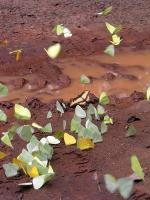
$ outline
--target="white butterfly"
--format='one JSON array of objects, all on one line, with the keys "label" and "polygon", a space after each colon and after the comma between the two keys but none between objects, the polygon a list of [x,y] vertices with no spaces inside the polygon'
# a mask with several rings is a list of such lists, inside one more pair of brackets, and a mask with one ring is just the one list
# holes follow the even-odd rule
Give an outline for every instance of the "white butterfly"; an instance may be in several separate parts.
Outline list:
[{"label": "white butterfly", "polygon": [[64,33],[64,37],[67,38],[72,37],[72,35],[71,31],[67,28],[65,26],[63,33]]}]

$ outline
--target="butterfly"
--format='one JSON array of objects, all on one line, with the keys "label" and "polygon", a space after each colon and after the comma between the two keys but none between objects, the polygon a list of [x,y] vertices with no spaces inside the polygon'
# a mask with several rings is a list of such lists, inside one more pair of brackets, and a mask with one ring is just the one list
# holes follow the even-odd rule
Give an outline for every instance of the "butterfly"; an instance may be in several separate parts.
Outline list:
[{"label": "butterfly", "polygon": [[21,56],[22,49],[18,49],[13,51],[8,53],[10,54],[14,54],[15,52],[16,57],[16,61],[19,61]]},{"label": "butterfly", "polygon": [[105,24],[107,29],[111,35],[118,34],[120,31],[121,33],[122,27],[121,25],[120,27],[120,25],[116,27],[111,24],[107,22]]},{"label": "butterfly", "polygon": [[112,45],[107,46],[104,52],[105,53],[113,57],[114,57],[115,53],[115,49],[114,45],[110,44]]},{"label": "butterfly", "polygon": [[103,10],[100,12],[96,14],[101,15],[102,15],[106,16],[111,13],[111,12],[113,8],[114,7],[111,6],[107,7],[103,7]]},{"label": "butterfly", "polygon": [[86,102],[87,104],[90,100],[89,91],[87,90],[83,92],[78,96],[77,97],[70,100],[70,107],[75,107],[77,105],[86,105]]},{"label": "butterfly", "polygon": [[72,36],[72,35],[71,31],[66,27],[62,25],[64,24],[61,24],[57,25],[54,27],[53,32],[57,32],[55,33],[59,36],[63,34],[65,38],[68,38]]},{"label": "butterfly", "polygon": [[60,53],[61,49],[61,45],[58,43],[55,44],[51,46],[47,49],[44,48],[44,49],[50,58],[53,59],[57,58]]},{"label": "butterfly", "polygon": [[112,39],[111,43],[116,46],[120,44],[122,40],[122,38],[116,34],[114,34],[113,36],[112,34]]},{"label": "butterfly", "polygon": [[76,140],[75,137],[67,133],[64,133],[64,141],[66,146],[76,144]]}]

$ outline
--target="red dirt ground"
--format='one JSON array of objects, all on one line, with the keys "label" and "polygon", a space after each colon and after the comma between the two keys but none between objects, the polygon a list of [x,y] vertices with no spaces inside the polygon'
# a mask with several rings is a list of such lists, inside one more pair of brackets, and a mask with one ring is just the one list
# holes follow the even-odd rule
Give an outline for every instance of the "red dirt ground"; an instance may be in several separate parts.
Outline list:
[{"label": "red dirt ground", "polygon": [[[121,50],[127,47],[135,51],[141,49],[148,49],[150,46],[150,0],[126,0],[122,1],[114,0],[106,0],[105,3],[113,6],[114,12],[109,16],[105,18],[95,15],[99,10],[100,4],[93,0],[69,0],[45,0],[41,1],[37,0],[30,0],[26,1],[18,0],[1,0],[0,5],[0,27],[1,39],[8,39],[10,44],[6,47],[0,46],[0,76],[7,75],[22,76],[30,74],[36,74],[39,80],[35,80],[37,84],[42,85],[48,82],[58,84],[60,88],[65,87],[70,83],[70,79],[63,74],[58,66],[52,65],[49,59],[43,50],[44,47],[48,47],[53,42],[61,42],[63,46],[63,51],[61,56],[73,56],[85,54],[88,55],[98,51],[102,52],[109,40],[109,36],[104,27],[104,21],[110,21],[118,24],[122,24],[124,28],[122,34],[124,41]],[[81,152],[74,147],[66,147],[62,144],[55,149],[55,154],[52,162],[56,175],[53,181],[38,191],[31,189],[22,189],[16,185],[18,183],[26,181],[26,177],[20,176],[15,178],[7,179],[1,165],[0,170],[0,199],[9,200],[13,199],[18,200],[28,200],[32,199],[39,200],[106,200],[121,200],[122,198],[117,194],[113,195],[106,191],[104,184],[103,174],[110,173],[117,177],[127,176],[131,174],[130,156],[135,153],[140,159],[146,175],[145,181],[135,185],[134,192],[130,200],[146,200],[150,199],[150,190],[149,186],[150,182],[150,153],[149,149],[150,143],[150,122],[150,104],[143,99],[143,94],[135,93],[131,97],[120,100],[113,97],[111,103],[107,108],[108,112],[114,119],[114,124],[110,127],[108,132],[104,137],[103,143],[97,145],[93,150]],[[46,123],[46,114],[50,107],[55,113],[52,122],[55,131],[62,127],[61,119],[55,111],[53,102],[45,104],[35,99],[30,99],[26,103],[31,110],[33,116],[32,121],[36,119],[36,121],[42,124]],[[62,23],[70,28],[74,34],[71,39],[65,40],[62,37],[58,38],[51,32],[53,26],[58,23]],[[130,116],[135,116],[141,119],[133,123],[138,131],[137,136],[133,138],[125,138],[127,121]],[[8,158],[0,161],[1,164],[5,163],[14,155],[18,154],[25,144],[16,137],[14,144],[15,148],[14,152],[0,144],[1,149],[9,154]],[[9,123],[0,123],[0,128],[1,132],[7,130],[13,122],[12,109],[12,103],[0,103],[0,108],[3,108],[9,116]],[[20,62],[16,63],[13,58],[8,54],[8,50],[12,50],[16,48],[24,49],[23,56]],[[94,172],[97,172],[101,191],[98,190],[97,183],[93,180]],[[64,116],[65,119],[70,120],[73,112],[68,108]],[[37,137],[41,137],[40,133],[36,133]]]}]

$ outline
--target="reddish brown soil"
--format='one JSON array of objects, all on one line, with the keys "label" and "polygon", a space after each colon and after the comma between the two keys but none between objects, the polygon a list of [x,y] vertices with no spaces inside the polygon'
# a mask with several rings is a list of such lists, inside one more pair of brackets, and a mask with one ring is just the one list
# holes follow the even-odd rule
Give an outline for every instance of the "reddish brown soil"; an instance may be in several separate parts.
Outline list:
[{"label": "reddish brown soil", "polygon": [[[0,46],[0,76],[22,76],[32,74],[36,74],[38,80],[33,80],[39,87],[43,87],[46,83],[56,83],[61,87],[65,87],[70,83],[70,79],[63,74],[58,66],[52,65],[49,59],[43,50],[44,47],[48,47],[53,42],[61,42],[63,46],[63,51],[61,56],[84,54],[88,55],[98,51],[102,52],[104,48],[108,44],[109,36],[106,32],[104,25],[104,21],[108,20],[117,24],[122,24],[124,28],[122,34],[124,39],[122,47],[129,47],[134,50],[150,48],[150,0],[126,0],[122,1],[114,0],[104,0],[105,4],[111,4],[114,8],[114,12],[106,18],[95,15],[99,10],[102,5],[93,0],[69,0],[30,0],[26,1],[20,0],[1,0],[0,5],[0,25],[1,39],[8,39],[10,44],[6,47]],[[81,200],[85,199],[90,200],[121,200],[122,198],[118,195],[112,195],[107,192],[104,186],[103,175],[106,173],[110,173],[117,177],[127,176],[131,174],[130,156],[135,153],[140,159],[146,175],[145,181],[135,185],[134,193],[130,200],[146,200],[150,199],[150,191],[149,187],[150,181],[150,161],[149,156],[150,136],[149,132],[150,128],[150,104],[144,100],[142,95],[139,101],[139,94],[134,93],[130,98],[120,100],[113,98],[111,104],[107,106],[107,110],[114,119],[114,124],[105,136],[103,143],[96,145],[95,149],[88,151],[78,151],[75,146],[71,147],[66,147],[62,144],[55,149],[55,153],[52,164],[56,173],[54,181],[48,184],[38,191],[31,189],[21,189],[16,184],[28,180],[23,175],[16,178],[6,179],[1,165],[0,172],[0,199],[9,200],[13,199],[18,200],[28,200],[32,199],[39,200]],[[31,99],[27,104],[32,111],[33,119],[42,124],[46,124],[46,114],[50,107],[54,111],[54,103],[47,104]],[[66,40],[61,37],[57,37],[51,31],[53,26],[58,23],[62,23],[70,28],[73,33],[73,37]],[[135,138],[125,138],[127,121],[130,116],[135,116],[141,119],[133,123],[139,132]],[[14,142],[14,152],[0,144],[1,149],[9,154],[8,158],[0,162],[5,163],[14,155],[18,154],[25,145],[22,141],[17,138]],[[4,109],[9,116],[9,123],[0,123],[0,132],[7,130],[13,122],[11,103],[1,103],[0,107]],[[17,64],[13,57],[8,54],[9,50],[13,50],[19,48],[23,49],[23,55],[21,60]],[[52,122],[55,131],[62,128],[62,123],[59,115],[55,112]],[[21,78],[14,83],[15,87],[22,87],[26,80]],[[73,112],[69,108],[63,117],[70,121]],[[99,183],[101,191],[98,190],[97,184],[94,180],[93,176],[96,171],[98,173]],[[36,133],[37,137],[41,137],[40,133]]]}]

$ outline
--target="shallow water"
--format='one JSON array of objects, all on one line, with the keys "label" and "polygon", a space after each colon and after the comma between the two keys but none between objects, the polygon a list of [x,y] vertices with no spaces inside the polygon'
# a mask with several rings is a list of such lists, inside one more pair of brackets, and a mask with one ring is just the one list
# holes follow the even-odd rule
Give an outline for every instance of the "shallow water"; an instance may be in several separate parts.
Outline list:
[{"label": "shallow water", "polygon": [[[63,70],[63,73],[69,76],[72,82],[68,87],[60,90],[57,89],[57,85],[49,85],[42,89],[32,89],[30,85],[26,85],[21,89],[16,90],[9,84],[9,96],[2,100],[7,100],[18,101],[23,102],[26,97],[30,97],[35,96],[45,102],[49,102],[51,99],[60,98],[67,100],[78,95],[78,94],[84,90],[89,90],[97,96],[99,96],[100,92],[104,90],[111,94],[116,94],[119,98],[124,97],[128,95],[135,90],[141,91],[145,91],[150,83],[150,51],[137,51],[133,52],[125,51],[117,54],[114,58],[106,55],[96,54],[86,57],[82,56],[74,57],[66,57],[53,62],[56,64]],[[80,75],[83,74],[94,78],[91,84],[85,85],[80,84]],[[113,80],[108,81],[101,78],[104,74],[109,72],[113,73],[117,77]],[[136,76],[139,79],[135,80],[130,80],[119,75],[120,74],[128,74]],[[1,77],[1,81],[6,82],[14,79],[19,77]],[[31,80],[32,78],[36,78],[36,74],[31,74],[23,77],[27,79],[27,80]],[[116,68],[114,64],[118,65]]]}]

